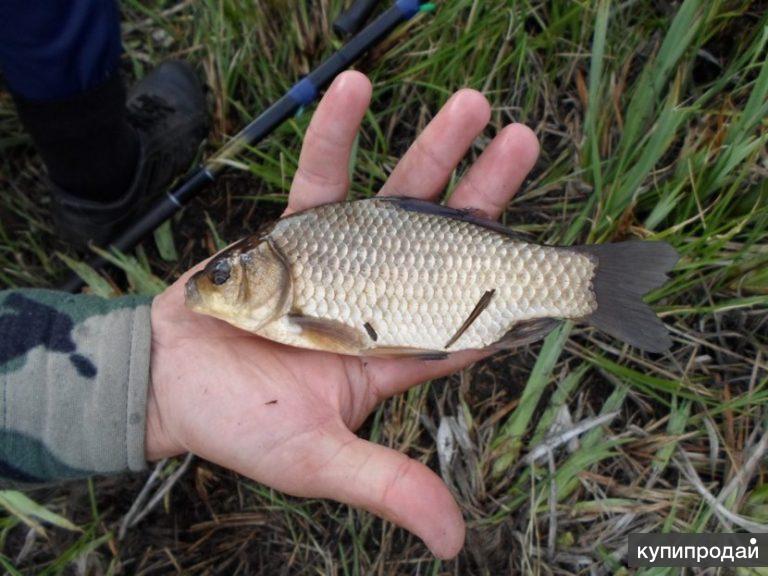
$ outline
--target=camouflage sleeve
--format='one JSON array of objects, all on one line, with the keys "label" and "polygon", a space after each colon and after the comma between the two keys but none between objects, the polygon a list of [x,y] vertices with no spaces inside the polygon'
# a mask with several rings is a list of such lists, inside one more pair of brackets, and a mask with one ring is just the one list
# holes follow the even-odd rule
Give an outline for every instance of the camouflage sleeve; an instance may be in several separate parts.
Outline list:
[{"label": "camouflage sleeve", "polygon": [[112,299],[42,290],[0,290],[0,410],[0,483],[44,483],[91,475],[143,469],[146,400],[149,377],[151,333],[150,322],[150,299],[145,297],[127,297]]}]

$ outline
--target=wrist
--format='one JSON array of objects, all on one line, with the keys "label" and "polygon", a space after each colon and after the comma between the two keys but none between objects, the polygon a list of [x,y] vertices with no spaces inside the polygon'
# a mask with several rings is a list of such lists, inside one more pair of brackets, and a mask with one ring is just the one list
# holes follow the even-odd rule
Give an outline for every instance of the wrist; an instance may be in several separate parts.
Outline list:
[{"label": "wrist", "polygon": [[151,462],[178,455],[182,453],[183,449],[172,440],[163,422],[163,418],[154,393],[152,384],[150,384],[147,400],[146,428],[145,435],[145,457],[147,461]]},{"label": "wrist", "polygon": [[178,455],[185,451],[183,445],[176,439],[171,420],[173,415],[169,410],[166,400],[172,367],[168,347],[163,344],[168,339],[166,334],[168,324],[166,310],[168,303],[168,294],[162,294],[153,300],[151,311],[152,340],[150,356],[150,379],[147,396],[145,443],[145,456],[148,461],[154,461]]}]

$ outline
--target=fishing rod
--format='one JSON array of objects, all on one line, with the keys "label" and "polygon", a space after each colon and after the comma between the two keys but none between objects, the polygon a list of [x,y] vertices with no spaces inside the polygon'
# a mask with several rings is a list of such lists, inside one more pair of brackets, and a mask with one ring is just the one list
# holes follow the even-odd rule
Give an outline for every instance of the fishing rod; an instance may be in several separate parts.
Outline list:
[{"label": "fishing rod", "polygon": [[[191,172],[180,185],[159,198],[147,212],[110,242],[108,248],[124,251],[132,249],[145,237],[174,215],[195,197],[207,185],[215,181],[217,177],[227,166],[227,161],[243,151],[247,147],[257,144],[273,132],[280,124],[317,100],[320,90],[331,82],[335,77],[381,41],[402,22],[407,21],[420,11],[424,2],[420,0],[396,0],[394,4],[367,26],[352,37],[338,50],[306,76],[293,85],[286,93],[246,126],[202,165]],[[85,284],[81,277],[72,273],[60,289],[71,292],[78,292]],[[95,271],[103,268],[109,263],[103,256],[97,255],[86,262]],[[350,31],[360,24],[360,15],[356,13],[343,25]],[[372,8],[370,0],[357,0],[365,4],[364,9]]]},{"label": "fishing rod", "polygon": [[333,30],[338,34],[346,37],[358,31],[371,14],[378,0],[357,0],[346,11],[339,15],[332,25]]}]

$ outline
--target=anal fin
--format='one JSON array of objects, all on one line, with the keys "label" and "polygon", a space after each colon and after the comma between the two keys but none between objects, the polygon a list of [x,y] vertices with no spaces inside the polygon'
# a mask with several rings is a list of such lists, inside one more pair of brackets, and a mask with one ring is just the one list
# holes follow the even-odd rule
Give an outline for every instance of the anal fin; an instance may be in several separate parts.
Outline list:
[{"label": "anal fin", "polygon": [[562,322],[558,319],[552,318],[539,318],[537,319],[527,320],[514,324],[506,334],[498,341],[490,345],[491,348],[499,350],[515,348],[529,344],[539,340],[543,338]]}]

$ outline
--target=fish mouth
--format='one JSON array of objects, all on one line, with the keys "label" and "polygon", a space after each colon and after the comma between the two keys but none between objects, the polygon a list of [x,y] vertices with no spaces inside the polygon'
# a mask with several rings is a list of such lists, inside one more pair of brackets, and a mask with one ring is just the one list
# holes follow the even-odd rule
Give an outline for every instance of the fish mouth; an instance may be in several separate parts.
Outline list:
[{"label": "fish mouth", "polygon": [[197,279],[200,273],[199,271],[187,281],[185,285],[185,303],[188,308],[195,310],[199,309],[203,302],[203,300],[197,285]]}]

